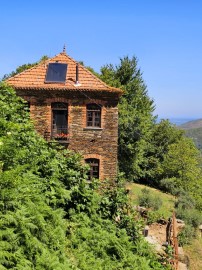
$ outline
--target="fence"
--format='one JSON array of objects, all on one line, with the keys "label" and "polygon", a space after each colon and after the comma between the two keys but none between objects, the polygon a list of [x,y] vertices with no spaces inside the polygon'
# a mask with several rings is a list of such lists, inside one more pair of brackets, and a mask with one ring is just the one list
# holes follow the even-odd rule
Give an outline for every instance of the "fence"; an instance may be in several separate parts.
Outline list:
[{"label": "fence", "polygon": [[177,231],[177,223],[175,213],[173,212],[172,218],[169,220],[166,231],[166,239],[169,245],[172,247],[173,251],[173,257],[171,261],[171,265],[174,267],[172,268],[178,270],[178,248]]}]

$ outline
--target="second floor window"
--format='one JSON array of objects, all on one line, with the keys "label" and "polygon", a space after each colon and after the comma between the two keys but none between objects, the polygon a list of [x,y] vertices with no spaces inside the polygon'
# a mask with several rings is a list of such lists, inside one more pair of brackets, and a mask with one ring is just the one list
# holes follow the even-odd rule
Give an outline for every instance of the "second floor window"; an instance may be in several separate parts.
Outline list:
[{"label": "second floor window", "polygon": [[52,136],[54,139],[61,140],[66,140],[68,135],[68,130],[67,115],[68,117],[67,110],[67,104],[65,103],[53,103],[52,106]]},{"label": "second floor window", "polygon": [[101,106],[100,106],[96,104],[88,104],[87,107],[87,127],[101,127]]}]

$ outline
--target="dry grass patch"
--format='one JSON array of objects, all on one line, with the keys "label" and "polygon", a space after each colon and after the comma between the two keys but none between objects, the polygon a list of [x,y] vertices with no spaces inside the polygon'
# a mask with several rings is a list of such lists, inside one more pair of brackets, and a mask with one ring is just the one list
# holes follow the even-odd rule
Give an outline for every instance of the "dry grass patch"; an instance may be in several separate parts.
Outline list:
[{"label": "dry grass patch", "polygon": [[185,254],[188,255],[190,262],[190,270],[201,270],[202,268],[202,240],[201,238],[199,239],[195,239],[193,240],[191,245],[183,246]]}]

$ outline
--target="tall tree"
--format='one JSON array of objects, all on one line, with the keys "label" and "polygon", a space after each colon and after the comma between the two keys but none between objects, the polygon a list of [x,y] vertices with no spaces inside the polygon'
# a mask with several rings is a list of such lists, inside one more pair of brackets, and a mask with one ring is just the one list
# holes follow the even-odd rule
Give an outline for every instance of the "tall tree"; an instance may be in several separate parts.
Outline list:
[{"label": "tall tree", "polygon": [[147,152],[150,147],[150,137],[152,128],[155,121],[153,114],[155,106],[153,100],[148,95],[147,88],[143,80],[141,71],[138,67],[138,60],[134,57],[131,59],[127,56],[120,59],[120,64],[116,66],[111,65],[107,65],[101,68],[101,79],[112,86],[123,88],[124,93],[120,100],[119,109],[119,147],[118,151],[119,159],[119,165],[120,171],[124,172],[127,178],[131,180],[137,180],[145,176],[145,172],[144,168],[146,168],[148,163],[146,158]]},{"label": "tall tree", "polygon": [[155,186],[159,186],[159,181],[163,178],[165,177],[165,172],[162,166],[162,164],[166,155],[167,155],[169,146],[174,143],[178,142],[180,139],[184,137],[184,133],[183,131],[178,129],[167,120],[161,120],[160,122],[155,124],[152,129],[151,131],[150,138],[150,148],[148,149],[147,156],[146,156],[148,164],[146,168],[145,169],[145,179],[146,183]]}]

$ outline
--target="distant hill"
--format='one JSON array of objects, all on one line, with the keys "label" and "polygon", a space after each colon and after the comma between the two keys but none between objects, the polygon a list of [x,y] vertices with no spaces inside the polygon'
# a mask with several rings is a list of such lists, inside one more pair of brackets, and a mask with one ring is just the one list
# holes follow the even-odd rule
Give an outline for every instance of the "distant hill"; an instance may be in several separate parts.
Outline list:
[{"label": "distant hill", "polygon": [[198,149],[202,150],[202,119],[198,119],[196,120],[190,121],[181,125],[178,126],[178,128],[186,130],[185,131],[185,133],[188,137],[192,138],[195,144]]},{"label": "distant hill", "polygon": [[202,119],[198,119],[196,120],[190,121],[183,124],[179,125],[179,128],[181,128],[185,130],[194,129],[202,128]]}]

